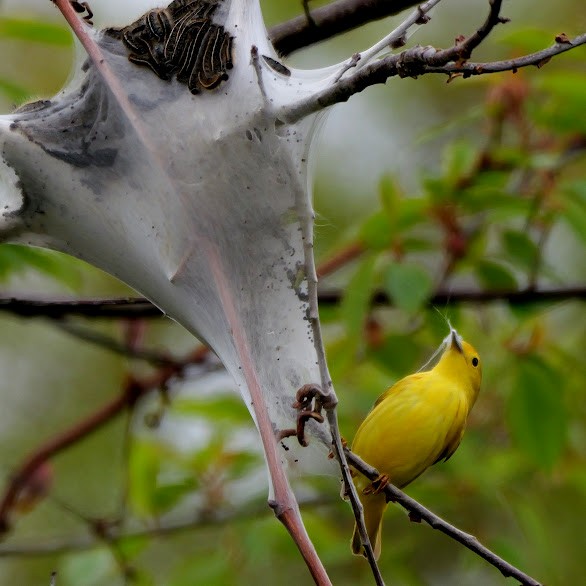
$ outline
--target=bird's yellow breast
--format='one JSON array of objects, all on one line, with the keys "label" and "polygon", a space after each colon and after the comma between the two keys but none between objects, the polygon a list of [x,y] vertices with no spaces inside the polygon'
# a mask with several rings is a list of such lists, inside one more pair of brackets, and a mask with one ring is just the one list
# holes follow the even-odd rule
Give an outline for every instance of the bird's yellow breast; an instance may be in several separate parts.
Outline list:
[{"label": "bird's yellow breast", "polygon": [[469,406],[466,394],[457,382],[432,370],[408,376],[389,389],[377,402],[358,430],[351,450],[382,473],[388,475],[391,483],[399,487],[407,485],[426,469],[440,459],[449,457],[456,449],[464,432]]}]

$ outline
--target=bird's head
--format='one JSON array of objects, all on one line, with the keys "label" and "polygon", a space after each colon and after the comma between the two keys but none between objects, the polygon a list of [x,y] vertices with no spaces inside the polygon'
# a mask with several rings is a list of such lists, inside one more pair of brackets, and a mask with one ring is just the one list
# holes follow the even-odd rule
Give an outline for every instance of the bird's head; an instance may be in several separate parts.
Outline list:
[{"label": "bird's head", "polygon": [[471,404],[474,403],[479,392],[481,383],[482,373],[482,366],[479,355],[475,348],[463,339],[454,328],[451,328],[449,335],[445,338],[443,343],[444,349],[440,359],[436,367],[440,370],[447,376],[463,381],[470,393]]}]

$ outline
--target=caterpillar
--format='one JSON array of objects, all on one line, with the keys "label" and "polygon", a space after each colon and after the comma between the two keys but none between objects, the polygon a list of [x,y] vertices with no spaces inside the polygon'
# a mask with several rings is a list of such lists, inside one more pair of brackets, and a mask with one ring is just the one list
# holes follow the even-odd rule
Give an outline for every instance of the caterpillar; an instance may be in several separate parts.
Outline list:
[{"label": "caterpillar", "polygon": [[212,90],[229,77],[227,71],[233,67],[232,54],[233,37],[221,26],[213,22],[212,17],[220,0],[174,0],[167,8],[150,10],[133,23],[120,30],[122,42],[130,52],[128,58],[131,62],[141,66],[147,66],[161,79],[170,80],[174,75],[178,81],[187,85],[192,94],[196,94],[203,90]]}]

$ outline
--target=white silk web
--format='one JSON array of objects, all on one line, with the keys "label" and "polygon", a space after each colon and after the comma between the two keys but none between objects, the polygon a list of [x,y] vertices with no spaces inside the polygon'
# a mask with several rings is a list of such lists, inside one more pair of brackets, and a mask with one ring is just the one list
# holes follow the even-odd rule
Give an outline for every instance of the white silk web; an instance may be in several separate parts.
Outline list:
[{"label": "white silk web", "polygon": [[[212,22],[233,36],[230,76],[213,88],[193,95],[184,82],[160,79],[150,68],[129,62],[129,48],[112,33],[87,30],[101,51],[101,66],[84,57],[67,87],[52,100],[33,104],[0,119],[1,171],[4,212],[0,220],[0,235],[7,239],[53,248],[86,260],[125,281],[213,348],[233,377],[255,421],[267,417],[274,433],[295,426],[296,411],[292,407],[297,389],[307,383],[320,383],[327,369],[316,351],[309,299],[315,278],[312,253],[313,223],[310,182],[311,152],[324,113],[310,114],[294,124],[283,123],[283,112],[336,82],[345,64],[310,72],[284,68],[270,44],[257,0],[217,0]],[[323,472],[331,438],[326,424],[308,424],[308,435],[315,437],[309,448],[300,448],[295,437],[280,441],[280,457],[303,469],[314,468],[316,449],[322,452],[318,465]],[[161,2],[140,1],[144,12],[161,6]]]}]

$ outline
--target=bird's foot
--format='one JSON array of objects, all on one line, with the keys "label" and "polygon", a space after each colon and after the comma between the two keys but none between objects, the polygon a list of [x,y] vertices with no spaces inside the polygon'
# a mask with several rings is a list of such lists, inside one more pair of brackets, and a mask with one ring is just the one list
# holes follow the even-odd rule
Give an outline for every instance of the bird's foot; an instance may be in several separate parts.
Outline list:
[{"label": "bird's foot", "polygon": [[376,495],[381,493],[389,483],[389,476],[385,474],[381,474],[366,487],[362,492],[363,495]]}]

